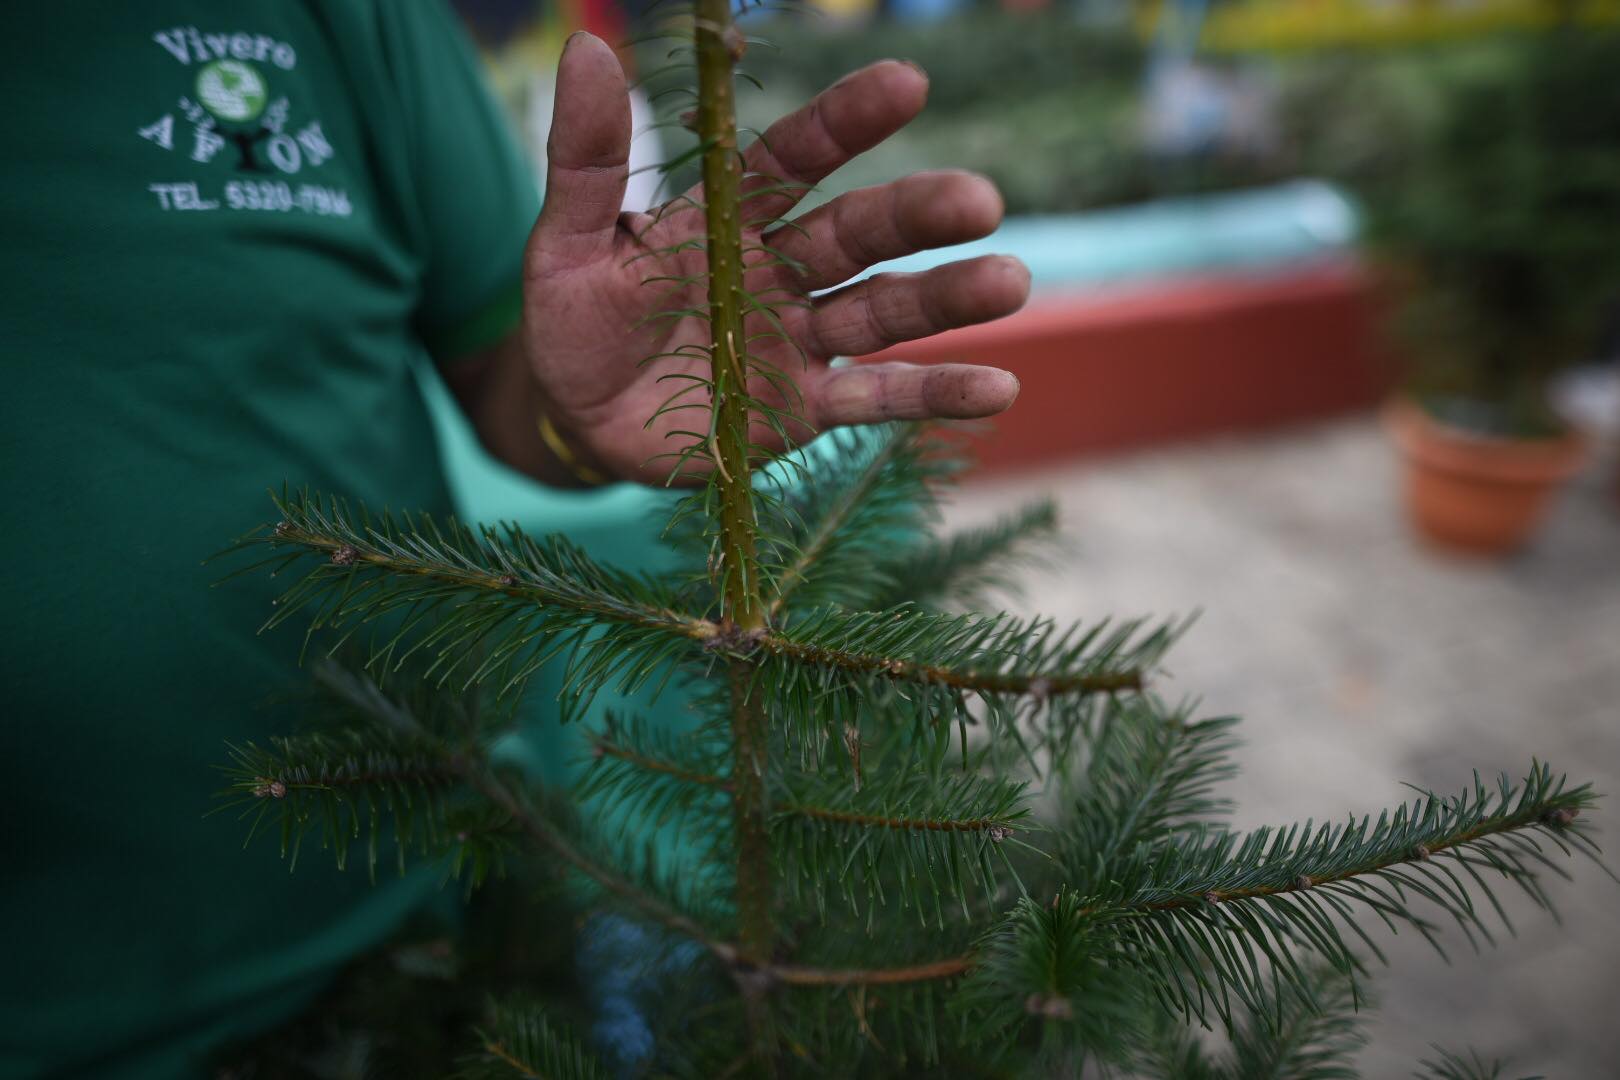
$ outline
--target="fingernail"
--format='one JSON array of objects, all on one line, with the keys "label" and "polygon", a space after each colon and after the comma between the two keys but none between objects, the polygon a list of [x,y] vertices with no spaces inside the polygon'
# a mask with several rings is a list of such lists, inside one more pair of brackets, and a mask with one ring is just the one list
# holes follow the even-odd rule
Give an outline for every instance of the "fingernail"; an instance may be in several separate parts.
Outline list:
[{"label": "fingernail", "polygon": [[929,80],[928,72],[917,62],[907,58],[899,58],[899,62],[911,68],[919,74],[925,81]]},{"label": "fingernail", "polygon": [[583,30],[577,30],[570,34],[565,41],[563,52],[566,53],[575,43],[579,39],[584,36],[587,32]]},{"label": "fingernail", "polygon": [[998,388],[1007,399],[1009,405],[1016,399],[1021,390],[1021,382],[1016,375],[1003,369],[997,369],[998,377],[995,381],[999,384]]}]

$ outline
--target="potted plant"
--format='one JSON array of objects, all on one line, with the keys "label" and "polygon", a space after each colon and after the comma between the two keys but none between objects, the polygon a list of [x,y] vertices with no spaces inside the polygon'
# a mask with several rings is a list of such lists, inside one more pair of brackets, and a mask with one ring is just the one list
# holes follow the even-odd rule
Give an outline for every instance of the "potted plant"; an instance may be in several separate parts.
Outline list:
[{"label": "potted plant", "polygon": [[1427,121],[1415,125],[1416,145],[1368,191],[1370,240],[1402,285],[1395,323],[1413,360],[1405,392],[1388,410],[1389,427],[1407,463],[1407,502],[1420,535],[1446,550],[1502,555],[1526,544],[1554,493],[1586,460],[1585,441],[1547,404],[1547,386],[1559,369],[1590,357],[1605,315],[1620,292],[1620,85],[1620,33],[1569,30],[1498,41],[1421,60],[1417,84],[1427,90]]}]

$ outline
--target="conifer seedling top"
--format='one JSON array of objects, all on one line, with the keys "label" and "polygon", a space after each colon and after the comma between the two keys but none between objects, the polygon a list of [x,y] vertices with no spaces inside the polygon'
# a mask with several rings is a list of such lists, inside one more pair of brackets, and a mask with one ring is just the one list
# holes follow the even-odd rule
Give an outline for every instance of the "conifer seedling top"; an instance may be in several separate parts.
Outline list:
[{"label": "conifer seedling top", "polygon": [[[1490,940],[1494,884],[1505,878],[1545,905],[1542,876],[1567,851],[1595,852],[1586,816],[1595,796],[1536,762],[1518,784],[1473,781],[1453,796],[1426,793],[1378,815],[1241,833],[1223,821],[1235,723],[1166,704],[1160,663],[1183,624],[1097,621],[1077,626],[975,611],[1003,563],[1052,530],[1051,506],[1038,506],[983,530],[937,537],[932,507],[959,466],[932,432],[907,423],[846,435],[762,474],[761,432],[801,441],[792,372],[761,358],[758,342],[782,339],[779,296],[753,290],[764,269],[782,265],[749,207],[792,181],[744,172],[733,103],[738,61],[751,47],[721,0],[664,18],[675,64],[695,73],[694,148],[673,163],[701,162],[704,235],[674,255],[692,272],[647,282],[677,298],[669,317],[707,320],[707,376],[676,383],[665,407],[695,418],[670,456],[671,475],[699,484],[678,506],[667,535],[686,556],[686,572],[654,577],[613,570],[563,538],[364,511],[330,495],[284,492],[276,525],[243,543],[279,571],[301,570],[269,621],[307,625],[312,657],[359,654],[358,665],[312,664],[335,710],[310,732],[232,749],[230,797],[255,829],[277,829],[290,859],[313,836],[343,864],[359,840],[372,871],[381,857],[437,859],[472,886],[521,861],[577,882],[584,905],[654,929],[687,960],[656,975],[658,1049],[651,1060],[615,1064],[620,1074],[695,1076],[1076,1076],[1088,1061],[1141,1077],[1349,1076],[1363,975],[1391,940]],[[560,698],[522,706],[575,719],[598,693],[658,687],[690,697],[704,722],[688,733],[621,716],[589,731],[594,760],[574,792],[549,791],[491,758],[491,746],[515,725],[524,686],[548,663],[563,668]],[[495,1002],[464,1063],[465,1077],[606,1077],[611,1071],[532,1001]],[[670,825],[686,842],[675,856],[655,857],[610,821],[621,808]],[[1230,1049],[1212,1052],[1191,1035],[1200,1024],[1229,1031]]]}]

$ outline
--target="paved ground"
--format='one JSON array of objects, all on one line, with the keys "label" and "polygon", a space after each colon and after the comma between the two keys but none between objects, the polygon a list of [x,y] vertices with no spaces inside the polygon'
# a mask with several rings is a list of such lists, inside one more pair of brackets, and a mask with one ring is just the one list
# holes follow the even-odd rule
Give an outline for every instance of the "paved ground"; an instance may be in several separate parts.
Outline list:
[{"label": "paved ground", "polygon": [[[1620,797],[1620,511],[1604,491],[1615,462],[1606,459],[1560,502],[1535,550],[1506,564],[1457,563],[1421,551],[1409,538],[1399,511],[1394,462],[1373,421],[1359,419],[1268,437],[1205,443],[970,486],[950,513],[952,525],[977,521],[1045,492],[1056,496],[1075,550],[1059,575],[1031,578],[1041,611],[1075,617],[1203,611],[1202,618],[1171,658],[1172,687],[1202,698],[1208,712],[1244,716],[1244,776],[1233,790],[1245,826],[1373,809],[1402,798],[1401,782],[1456,789],[1471,772],[1522,771],[1534,754]],[[1450,968],[1418,940],[1396,939],[1363,1067],[1370,1078],[1406,1076],[1432,1041],[1512,1057],[1522,1073],[1544,1072],[1553,1080],[1620,1076],[1620,887],[1583,864],[1571,884],[1556,883],[1564,926],[1525,903],[1510,904],[1520,935],[1477,957],[1456,934]],[[1620,826],[1608,826],[1611,850],[1620,849]]]}]

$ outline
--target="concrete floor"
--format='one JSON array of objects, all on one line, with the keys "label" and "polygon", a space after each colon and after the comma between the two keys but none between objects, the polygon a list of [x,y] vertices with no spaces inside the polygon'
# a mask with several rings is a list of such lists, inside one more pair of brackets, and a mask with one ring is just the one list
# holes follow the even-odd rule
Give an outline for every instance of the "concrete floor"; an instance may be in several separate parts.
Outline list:
[{"label": "concrete floor", "polygon": [[[1521,774],[1535,755],[1608,793],[1620,794],[1620,510],[1607,494],[1616,466],[1610,449],[1556,507],[1534,549],[1503,565],[1459,562],[1429,554],[1411,541],[1398,505],[1396,464],[1373,420],[1357,419],[1272,436],[1199,444],[983,482],[965,489],[947,515],[952,527],[977,522],[1045,493],[1056,496],[1072,547],[1056,573],[1031,574],[1024,599],[1008,606],[1074,618],[1204,612],[1169,660],[1168,697],[1201,697],[1205,714],[1243,715],[1242,779],[1231,788],[1242,827],[1374,810],[1404,798],[1401,782],[1454,791],[1469,781],[1472,770]],[[1391,967],[1378,978],[1379,1006],[1360,1065],[1369,1078],[1408,1076],[1432,1043],[1512,1058],[1510,1077],[1539,1072],[1557,1080],[1620,1076],[1620,888],[1591,864],[1572,864],[1573,883],[1553,883],[1564,925],[1503,891],[1519,933],[1478,956],[1454,933],[1449,967],[1413,934],[1388,942]]]}]

